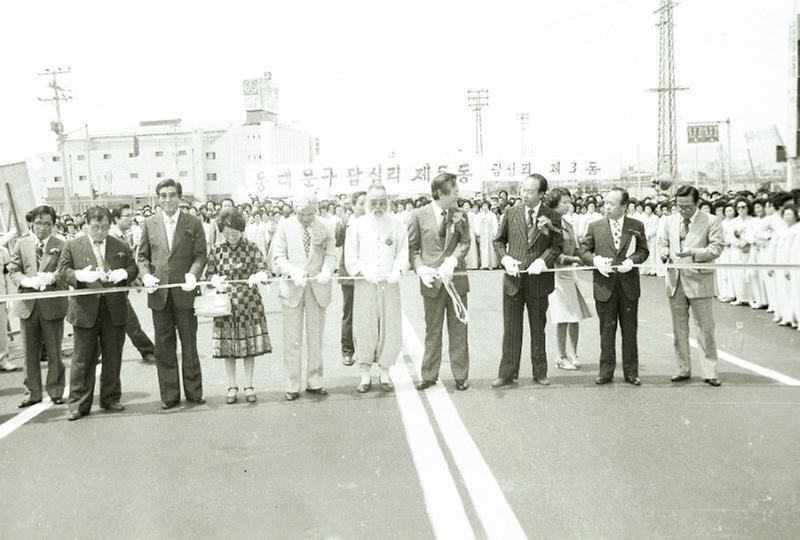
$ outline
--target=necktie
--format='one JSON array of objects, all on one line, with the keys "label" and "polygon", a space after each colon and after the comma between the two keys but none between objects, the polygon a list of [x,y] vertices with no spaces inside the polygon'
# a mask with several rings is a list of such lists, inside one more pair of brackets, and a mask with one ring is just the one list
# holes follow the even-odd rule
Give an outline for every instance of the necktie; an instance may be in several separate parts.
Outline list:
[{"label": "necktie", "polygon": [[528,214],[528,238],[531,239],[536,231],[536,214],[534,209],[529,209]]},{"label": "necktie", "polygon": [[611,220],[612,230],[612,234],[615,250],[619,251],[621,240],[621,220]]},{"label": "necktie", "polygon": [[446,234],[447,226],[447,212],[446,210],[442,210],[441,214],[441,218],[442,220],[440,226],[439,233],[441,238],[445,238]]},{"label": "necktie", "polygon": [[690,218],[683,218],[679,234],[681,248],[683,247],[683,243],[688,233],[691,220]]},{"label": "necktie", "polygon": [[307,227],[303,227],[303,243],[306,256],[308,256],[310,251],[311,241],[310,233]]},{"label": "necktie", "polygon": [[38,241],[36,248],[36,252],[37,268],[39,267],[44,251],[44,242],[40,241],[39,243]]},{"label": "necktie", "polygon": [[97,270],[103,271],[105,268],[104,254],[101,253],[101,247],[103,243],[102,241],[93,241],[92,245],[97,264]]}]

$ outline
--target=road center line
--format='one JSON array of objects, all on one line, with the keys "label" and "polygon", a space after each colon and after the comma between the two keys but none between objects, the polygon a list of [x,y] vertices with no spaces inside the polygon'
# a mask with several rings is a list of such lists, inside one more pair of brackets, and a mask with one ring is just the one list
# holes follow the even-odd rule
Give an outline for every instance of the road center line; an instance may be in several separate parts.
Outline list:
[{"label": "road center line", "polygon": [[436,537],[440,539],[450,538],[457,539],[474,539],[475,537],[460,495],[421,399],[411,379],[406,362],[401,352],[398,360],[390,371],[395,387],[395,394],[398,404],[408,443],[424,495],[426,509]]},{"label": "road center line", "polygon": [[[717,349],[718,358],[732,364],[765,377],[790,386],[800,386],[800,380],[794,378],[779,372],[740,358],[724,351]],[[698,341],[690,337],[689,342],[690,346],[694,348],[700,348]],[[673,338],[673,334],[667,334],[668,337]]]},{"label": "road center line", "polygon": [[[48,399],[27,408],[10,419],[0,425],[0,440],[11,434],[17,429],[51,407],[54,404]],[[64,387],[64,395],[69,396],[69,384]]]},{"label": "road center line", "polygon": [[[463,479],[488,538],[523,539],[527,537],[493,474],[463,422],[443,385],[436,385],[426,390],[425,393],[440,430]],[[407,316],[403,312],[403,336],[404,346],[417,371],[420,370],[423,347]]]}]

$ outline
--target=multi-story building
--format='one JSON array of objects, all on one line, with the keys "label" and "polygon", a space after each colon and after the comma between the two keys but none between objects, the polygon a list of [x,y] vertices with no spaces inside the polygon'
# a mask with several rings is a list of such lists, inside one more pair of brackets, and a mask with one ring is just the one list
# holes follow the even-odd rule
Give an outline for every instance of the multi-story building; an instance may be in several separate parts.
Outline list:
[{"label": "multi-story building", "polygon": [[31,174],[34,188],[46,202],[62,209],[66,193],[71,193],[74,208],[84,208],[94,203],[110,204],[123,201],[150,202],[155,198],[154,188],[162,179],[173,178],[181,182],[186,198],[195,201],[217,200],[230,196],[242,198],[246,169],[263,164],[312,162],[318,153],[319,140],[293,126],[282,124],[278,121],[278,92],[267,72],[262,77],[243,81],[246,123],[191,124],[178,119],[140,122],[138,126],[123,129],[91,128],[73,133],[65,140],[66,169],[69,180],[69,191],[65,190],[64,170],[59,152],[39,154],[43,166]]}]

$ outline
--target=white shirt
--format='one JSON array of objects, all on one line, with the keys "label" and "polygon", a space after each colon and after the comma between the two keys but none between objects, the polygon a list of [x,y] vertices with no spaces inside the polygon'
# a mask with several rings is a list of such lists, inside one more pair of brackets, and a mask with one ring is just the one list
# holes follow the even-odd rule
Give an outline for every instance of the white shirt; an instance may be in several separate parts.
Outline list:
[{"label": "white shirt", "polygon": [[96,244],[91,238],[89,238],[95,257],[97,264],[97,269],[106,269],[105,259],[106,245],[106,240],[103,240],[100,244]]},{"label": "white shirt", "polygon": [[530,209],[526,206],[524,216],[525,214],[525,220],[527,225],[530,226],[530,212],[532,211],[534,216],[538,215],[539,210],[541,206],[541,202],[538,203],[532,210]]},{"label": "white shirt", "polygon": [[164,221],[168,245],[168,248],[171,252],[173,244],[175,230],[177,225],[177,221],[179,217],[180,212],[176,212],[171,217],[162,212],[162,217]]},{"label": "white shirt", "polygon": [[434,214],[436,220],[437,228],[440,228],[444,217],[441,213],[445,211],[441,207],[436,200],[432,200],[431,204]]},{"label": "white shirt", "polygon": [[52,235],[47,237],[43,240],[37,240],[36,246],[41,246],[43,250],[47,245]]},{"label": "white shirt", "polygon": [[369,275],[385,276],[395,271],[400,272],[406,269],[408,262],[408,243],[407,230],[396,216],[387,214],[378,219],[372,213],[368,213],[363,216],[349,220],[346,238],[345,267],[350,275],[364,274]]}]

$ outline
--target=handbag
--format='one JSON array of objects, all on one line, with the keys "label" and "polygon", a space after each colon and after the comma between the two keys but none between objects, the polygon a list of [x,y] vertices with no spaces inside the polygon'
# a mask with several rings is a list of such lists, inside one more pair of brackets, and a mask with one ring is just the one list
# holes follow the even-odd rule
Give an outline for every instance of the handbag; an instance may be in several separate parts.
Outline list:
[{"label": "handbag", "polygon": [[220,293],[213,289],[209,289],[205,294],[195,297],[194,302],[194,309],[196,317],[208,318],[212,318],[230,316],[232,313],[231,299],[229,293]]}]

